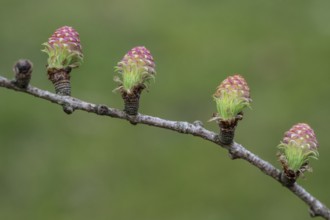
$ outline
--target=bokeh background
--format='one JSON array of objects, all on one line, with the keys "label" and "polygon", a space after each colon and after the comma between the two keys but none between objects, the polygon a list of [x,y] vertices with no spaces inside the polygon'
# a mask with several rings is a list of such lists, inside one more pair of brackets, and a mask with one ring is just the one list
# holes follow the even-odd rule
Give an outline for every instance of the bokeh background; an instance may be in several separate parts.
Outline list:
[{"label": "bokeh background", "polygon": [[[330,73],[330,0],[318,0],[267,1],[261,0],[215,0],[211,1],[183,0],[136,1],[130,0],[58,1],[33,0],[29,1],[1,0],[0,15],[0,75],[12,78],[12,66],[18,58],[30,58],[34,64],[32,85],[50,91],[54,90],[45,73],[46,55],[41,52],[42,44],[59,26],[72,25],[80,34],[85,57],[84,65],[72,72],[72,94],[77,98],[122,109],[123,105],[120,95],[112,92],[116,85],[113,81],[113,68],[126,52],[134,46],[145,45],[152,53],[157,65],[156,82],[150,86],[150,93],[143,93],[140,112],[172,120],[190,121],[201,120],[209,130],[218,131],[216,124],[206,122],[215,110],[212,94],[217,86],[226,76],[236,73],[242,74],[250,85],[253,101],[252,110],[245,110],[245,118],[239,125],[236,135],[236,141],[266,160],[279,167],[275,154],[283,133],[296,123],[305,121],[313,127],[320,143],[320,160],[311,162],[315,171],[299,181],[307,190],[330,207],[330,170],[328,162],[330,158],[329,115]],[[128,122],[78,111],[71,115],[63,113],[61,107],[22,93],[0,88],[0,219],[16,220],[86,220],[128,219],[143,220],[173,220],[300,219],[310,219],[306,205],[285,188],[244,161],[229,159],[226,151],[198,138],[144,125],[131,126]]]}]

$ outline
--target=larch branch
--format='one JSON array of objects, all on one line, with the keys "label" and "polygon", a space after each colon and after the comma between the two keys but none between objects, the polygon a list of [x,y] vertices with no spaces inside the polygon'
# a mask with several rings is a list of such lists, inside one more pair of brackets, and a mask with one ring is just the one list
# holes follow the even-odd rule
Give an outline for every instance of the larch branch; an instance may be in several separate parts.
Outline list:
[{"label": "larch branch", "polygon": [[19,88],[10,80],[4,77],[0,76],[0,86],[12,90],[25,93],[51,102],[63,106],[70,107],[72,110],[66,113],[71,113],[75,110],[79,110],[120,119],[127,120],[131,122],[162,128],[185,134],[190,134],[212,142],[228,150],[232,159],[242,159],[249,162],[249,163],[258,168],[265,174],[273,178],[287,188],[309,206],[310,210],[309,209],[311,217],[318,216],[322,217],[325,219],[330,219],[330,210],[322,203],[308,192],[301,186],[296,183],[288,186],[282,177],[282,172],[266,161],[249,151],[241,145],[235,142],[231,145],[223,145],[219,140],[219,135],[206,129],[197,121],[193,123],[190,123],[182,121],[173,121],[147,115],[139,114],[135,117],[129,116],[123,111],[113,108],[107,107],[106,105],[89,103],[73,97],[58,95],[29,85],[26,89]]}]

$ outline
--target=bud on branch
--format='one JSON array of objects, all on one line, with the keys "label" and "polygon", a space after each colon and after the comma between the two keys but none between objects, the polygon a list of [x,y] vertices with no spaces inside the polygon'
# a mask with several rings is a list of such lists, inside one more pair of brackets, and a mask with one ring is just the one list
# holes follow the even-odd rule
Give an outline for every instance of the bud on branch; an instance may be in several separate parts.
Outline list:
[{"label": "bud on branch", "polygon": [[283,140],[278,147],[280,151],[278,155],[284,171],[284,173],[288,179],[290,179],[293,183],[300,175],[306,171],[311,171],[309,164],[309,159],[312,158],[317,159],[319,155],[317,149],[319,145],[314,132],[312,128],[307,124],[303,123],[299,123],[294,125],[291,129],[284,134]]},{"label": "bud on branch", "polygon": [[119,83],[119,88],[115,89],[120,91],[125,104],[124,110],[128,115],[133,116],[137,115],[139,106],[139,101],[142,90],[147,87],[151,79],[155,79],[155,64],[152,56],[149,50],[143,46],[135,47],[128,52],[117,65],[115,69],[119,76],[114,77],[114,80]]},{"label": "bud on branch", "polygon": [[230,145],[233,141],[236,125],[237,127],[238,120],[242,120],[243,116],[242,112],[245,107],[249,107],[252,100],[250,98],[250,91],[248,86],[245,80],[242,76],[238,75],[234,75],[226,78],[217,88],[215,93],[213,97],[216,103],[217,110],[217,114],[210,121],[216,120],[220,128],[220,141],[225,145]]},{"label": "bud on branch", "polygon": [[48,42],[44,43],[45,49],[42,51],[48,54],[47,66],[47,70],[49,78],[55,86],[55,90],[57,94],[71,96],[70,76],[69,74],[72,68],[75,68],[80,66],[83,60],[83,56],[82,49],[78,32],[71,27],[67,26],[62,27],[57,29],[53,35],[48,39]]}]

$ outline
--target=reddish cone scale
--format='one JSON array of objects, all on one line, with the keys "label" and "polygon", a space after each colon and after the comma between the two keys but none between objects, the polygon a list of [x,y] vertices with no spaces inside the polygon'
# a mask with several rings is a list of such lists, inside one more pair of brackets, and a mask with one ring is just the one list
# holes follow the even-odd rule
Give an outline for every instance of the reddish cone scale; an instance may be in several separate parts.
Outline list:
[{"label": "reddish cone scale", "polygon": [[48,41],[49,45],[53,46],[55,45],[61,47],[67,47],[70,49],[68,50],[74,51],[78,53],[82,53],[82,47],[80,43],[80,40],[78,32],[73,28],[69,26],[64,26],[62,27],[57,29],[54,33],[49,39]]},{"label": "reddish cone scale", "polygon": [[217,88],[216,93],[215,91],[214,97],[219,98],[221,98],[224,94],[225,93],[230,94],[234,94],[244,98],[248,101],[250,101],[250,90],[244,78],[240,75],[236,74],[237,75],[230,76],[225,79]]},{"label": "reddish cone scale", "polygon": [[297,123],[299,124],[294,125],[291,129],[284,134],[283,143],[285,144],[289,144],[293,141],[295,145],[302,147],[307,147],[309,151],[310,150],[316,150],[319,146],[317,141],[316,136],[313,130],[308,124],[302,123]]},{"label": "reddish cone scale", "polygon": [[143,46],[137,46],[132,49],[126,53],[122,60],[118,63],[118,68],[120,72],[124,69],[128,68],[128,71],[133,64],[150,74],[155,74],[155,65],[154,60],[149,50]]}]

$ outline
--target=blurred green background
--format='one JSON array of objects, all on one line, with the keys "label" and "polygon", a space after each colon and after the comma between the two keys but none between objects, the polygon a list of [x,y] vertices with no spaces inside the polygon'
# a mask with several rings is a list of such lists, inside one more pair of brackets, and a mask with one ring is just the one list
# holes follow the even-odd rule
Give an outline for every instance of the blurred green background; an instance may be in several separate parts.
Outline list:
[{"label": "blurred green background", "polygon": [[[34,62],[33,85],[46,90],[54,91],[53,86],[47,79],[45,68],[47,54],[41,53],[42,45],[58,27],[65,25],[73,26],[80,34],[85,60],[82,66],[72,72],[72,95],[84,100],[122,109],[123,105],[120,95],[112,92],[116,85],[113,81],[113,68],[126,52],[134,46],[144,45],[152,52],[157,66],[156,82],[151,85],[149,93],[143,92],[140,112],[168,119],[187,121],[202,120],[208,129],[218,131],[216,124],[206,122],[215,110],[215,104],[211,97],[219,83],[227,76],[236,73],[242,74],[250,85],[253,102],[251,110],[245,110],[245,119],[238,125],[236,140],[250,150],[278,167],[275,154],[283,133],[296,123],[305,121],[313,127],[320,143],[320,160],[311,162],[315,171],[299,181],[307,190],[330,207],[330,171],[328,162],[330,157],[329,117],[330,69],[330,0],[318,0],[267,1],[261,0],[217,0],[209,1],[183,0],[135,1],[131,0],[57,1],[32,0],[28,1],[1,0],[0,17],[0,75],[12,78],[12,66],[18,58],[29,58]],[[17,220],[80,220],[95,219],[176,220],[297,219],[310,219],[306,205],[285,188],[243,160],[229,160],[226,151],[198,138],[144,125],[132,126],[126,121],[102,117],[78,111],[71,115],[63,113],[61,107],[22,93],[0,88],[1,107],[0,144],[0,219]]]}]

